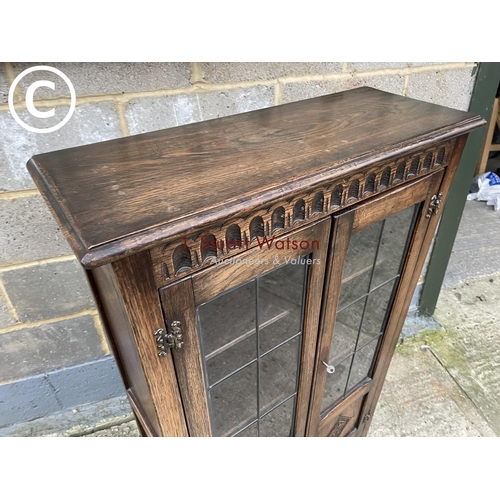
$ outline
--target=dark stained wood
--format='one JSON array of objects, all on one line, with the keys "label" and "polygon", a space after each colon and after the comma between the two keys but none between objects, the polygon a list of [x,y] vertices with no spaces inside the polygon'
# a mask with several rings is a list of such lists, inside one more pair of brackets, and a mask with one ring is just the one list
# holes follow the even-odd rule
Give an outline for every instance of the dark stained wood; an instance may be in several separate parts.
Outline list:
[{"label": "dark stained wood", "polygon": [[[423,214],[418,223],[425,229],[419,232],[418,225],[415,229],[414,237],[410,247],[400,283],[397,300],[394,304],[386,329],[387,333],[375,364],[374,388],[368,396],[363,409],[364,416],[369,413],[372,417],[375,410],[400,333],[428,252],[439,221],[439,217],[432,217],[427,220]],[[467,140],[466,134],[457,141],[450,164],[443,177],[436,178],[429,190],[427,202],[423,209],[424,214],[427,209],[430,197],[437,192],[443,192],[442,205],[446,202],[447,196]],[[364,421],[357,435],[367,436],[371,422],[371,418]]]},{"label": "dark stained wood", "polygon": [[122,300],[111,265],[109,264],[87,272],[89,279],[93,285],[100,315],[104,325],[109,343],[120,370],[121,375],[127,390],[133,390],[138,404],[146,416],[155,434],[161,434],[160,426],[139,355],[137,350],[132,331]]},{"label": "dark stained wood", "polygon": [[321,402],[327,374],[323,361],[328,363],[328,359],[340,290],[343,269],[355,213],[351,211],[343,217],[339,222],[334,224],[332,230],[332,239],[328,254],[328,260],[324,288],[323,305],[318,336],[317,356],[313,367],[311,399],[309,413],[308,411],[307,436],[317,436],[319,432]]},{"label": "dark stained wood", "polygon": [[480,117],[368,88],[353,90],[200,123],[35,156],[28,163],[28,168],[57,219],[77,256],[85,267],[91,268],[125,255],[136,253],[192,228],[234,216],[313,186],[343,177],[376,162],[464,134],[484,122]]},{"label": "dark stained wood", "polygon": [[146,414],[139,403],[133,390],[128,388],[127,394],[130,404],[132,408],[142,435],[149,437],[158,437],[158,434],[156,430],[150,422]]},{"label": "dark stained wood", "polygon": [[[427,196],[429,188],[429,176],[421,179],[417,180],[407,187],[401,187],[362,204],[358,208],[354,210],[354,218],[352,232],[354,234],[371,225],[379,220],[382,220],[400,211],[405,207],[412,205],[423,199]],[[444,170],[438,170],[434,175],[442,176]]]},{"label": "dark stained wood", "polygon": [[144,252],[124,259],[112,264],[116,279],[116,284],[121,296],[122,303],[146,379],[160,428],[160,435],[167,436],[188,436],[177,380],[171,355],[160,357],[157,350],[154,334],[159,328],[165,328],[159,297],[154,282],[152,275],[151,263],[148,252]]},{"label": "dark stained wood", "polygon": [[[309,418],[308,435],[318,435],[319,429],[324,427],[320,419],[320,412],[325,381],[327,376],[323,361],[328,362],[331,343],[334,332],[335,319],[344,266],[344,259],[351,235],[397,212],[417,203],[426,201],[415,228],[406,261],[395,296],[390,319],[383,336],[378,358],[373,375],[373,385],[377,386],[379,379],[384,377],[392,354],[387,346],[392,346],[394,335],[400,335],[392,327],[391,319],[405,317],[407,312],[402,306],[407,294],[407,281],[413,274],[416,259],[420,252],[423,238],[430,220],[425,217],[431,196],[437,193],[444,171],[439,170],[426,177],[417,180],[406,187],[402,187],[365,202],[341,215],[334,218],[334,231],[335,239],[332,245],[331,264],[327,278],[329,286],[326,296],[326,305],[322,322],[315,372],[314,393]],[[373,410],[371,406],[364,404],[363,415]],[[363,432],[363,423],[357,425],[359,434]],[[378,374],[383,372],[383,376]]]},{"label": "dark stained wood", "polygon": [[[315,264],[310,265],[307,282],[304,309],[302,345],[299,374],[294,432],[295,436],[304,436],[309,403],[318,329],[330,226],[331,220],[327,219],[291,233],[287,236],[290,241],[318,241],[318,247],[313,250],[303,249],[277,250],[273,248],[254,249],[244,253],[244,259],[257,261],[261,264],[249,265],[239,262],[220,265],[203,271],[187,279],[161,289],[162,301],[167,322],[180,318],[185,336],[185,345],[178,351],[174,351],[175,364],[191,436],[210,435],[209,421],[206,406],[205,382],[201,362],[201,352],[195,318],[195,307],[212,299],[222,292],[248,281],[276,267],[275,257],[279,258],[281,264],[285,264],[285,258],[308,254]],[[274,241],[286,241],[283,236]]]},{"label": "dark stained wood", "polygon": [[[283,194],[277,201],[247,210],[228,218],[224,217],[211,224],[193,227],[168,242],[151,249],[155,278],[159,287],[196,272],[201,268],[212,265],[209,259],[205,259],[202,247],[207,237],[213,238],[216,246],[225,248],[217,252],[219,256],[236,255],[259,245],[259,239],[251,239],[252,229],[256,221],[260,221],[265,237],[279,236],[296,228],[322,218],[327,214],[333,214],[383,192],[387,192],[395,186],[404,184],[437,169],[446,167],[456,139],[427,146],[409,154],[397,154],[389,160],[374,163],[359,169],[354,173],[336,178],[334,182],[330,181],[308,186],[290,196]],[[232,240],[235,233],[241,237],[242,245],[227,245],[228,234]],[[178,253],[180,249],[183,257],[181,260]],[[281,218],[274,217],[281,211]]]},{"label": "dark stained wood", "polygon": [[343,437],[348,436],[353,437],[352,432],[357,429],[361,422],[361,410],[365,400],[365,396],[372,386],[372,381],[369,380],[346,398],[322,419],[319,428],[318,435],[321,437]]},{"label": "dark stained wood", "polygon": [[[206,122],[36,156],[27,163],[30,172],[87,274],[142,435],[154,436],[211,436],[211,425],[196,308],[224,292],[275,268],[275,258],[307,256],[320,261],[309,267],[306,286],[294,436],[363,436],[367,433],[397,340],[439,218],[425,218],[432,195],[442,192],[445,201],[469,131],[485,123],[480,117],[367,88],[363,88]],[[347,250],[351,236],[362,229],[416,203],[422,203],[371,376],[358,384],[343,400],[320,414],[328,361]],[[185,345],[159,357],[154,333],[161,328],[171,330],[172,321],[180,321]],[[211,262],[201,244],[206,235],[218,243],[227,242],[233,233],[250,243],[239,248],[218,248],[217,260],[226,259],[224,266]],[[318,241],[319,247],[276,249],[277,241]],[[264,238],[273,239],[274,248],[258,247]],[[260,264],[230,261],[234,257],[259,260]],[[252,232],[261,238],[252,240]]]},{"label": "dark stained wood", "polygon": [[[263,244],[262,249],[255,248],[245,253],[240,259],[249,261],[253,259],[255,263],[248,265],[241,265],[237,259],[224,264],[220,264],[200,272],[193,276],[193,283],[196,306],[205,303],[226,290],[251,279],[258,275],[269,271],[276,267],[275,258],[279,261],[281,265],[285,263],[285,259],[303,256],[313,253],[311,249],[292,248],[294,241],[298,245],[303,241],[310,243],[310,248],[314,241],[318,242],[320,253],[327,251],[328,239],[321,227],[329,225],[329,220],[324,220],[292,232],[283,237],[275,238],[272,243],[269,238],[268,244]],[[290,248],[276,249],[277,242],[283,242],[286,246],[288,241]]]},{"label": "dark stained wood", "polygon": [[172,352],[188,427],[190,436],[195,437],[211,436],[210,422],[202,358],[197,329],[196,310],[194,300],[192,280],[188,278],[161,290],[161,297],[167,328],[174,321],[179,321],[182,332],[184,343],[181,349],[173,349]]},{"label": "dark stained wood", "polygon": [[328,251],[328,243],[330,231],[331,221],[326,220],[316,225],[314,236],[321,244],[319,250],[312,253],[311,257],[318,259],[320,264],[311,264],[306,287],[306,299],[304,310],[303,339],[299,373],[299,386],[297,398],[294,436],[306,436],[307,417],[311,394],[315,355],[317,346],[317,333],[319,325],[323,287]]}]

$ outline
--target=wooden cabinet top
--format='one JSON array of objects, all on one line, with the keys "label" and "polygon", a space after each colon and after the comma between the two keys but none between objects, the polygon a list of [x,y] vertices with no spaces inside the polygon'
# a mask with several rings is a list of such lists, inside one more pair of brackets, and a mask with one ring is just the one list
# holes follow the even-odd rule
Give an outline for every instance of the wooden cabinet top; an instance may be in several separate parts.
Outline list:
[{"label": "wooden cabinet top", "polygon": [[305,188],[341,178],[378,161],[386,160],[468,132],[484,123],[479,116],[391,94],[367,87],[231,116],[35,156],[28,163],[28,168],[82,264],[91,268],[153,246],[194,228],[239,215],[288,195],[292,196]]}]

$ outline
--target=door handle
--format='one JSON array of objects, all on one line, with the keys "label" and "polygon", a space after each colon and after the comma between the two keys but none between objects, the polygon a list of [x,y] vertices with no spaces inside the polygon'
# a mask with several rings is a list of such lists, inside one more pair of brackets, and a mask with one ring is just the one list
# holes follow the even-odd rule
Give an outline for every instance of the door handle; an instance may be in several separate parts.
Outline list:
[{"label": "door handle", "polygon": [[335,373],[335,367],[332,365],[327,364],[326,362],[322,361],[322,364],[326,367],[327,373],[331,374]]}]

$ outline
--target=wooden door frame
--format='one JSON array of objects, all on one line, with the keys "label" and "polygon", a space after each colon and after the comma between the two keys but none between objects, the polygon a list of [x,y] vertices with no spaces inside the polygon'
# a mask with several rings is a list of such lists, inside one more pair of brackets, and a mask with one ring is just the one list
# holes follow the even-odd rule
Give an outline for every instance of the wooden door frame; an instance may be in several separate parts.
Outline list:
[{"label": "wooden door frame", "polygon": [[[180,350],[173,349],[172,353],[188,428],[190,436],[212,436],[206,379],[203,366],[202,352],[196,320],[196,307],[226,291],[276,268],[274,259],[277,254],[282,264],[285,257],[292,257],[310,255],[313,260],[307,275],[306,290],[303,317],[302,342],[295,417],[294,436],[304,436],[312,383],[312,374],[315,358],[322,296],[330,235],[331,217],[327,217],[276,238],[274,242],[295,239],[311,241],[319,240],[318,248],[278,250],[264,246],[251,249],[238,255],[235,260],[223,265],[213,266],[202,270],[182,280],[160,289],[160,295],[167,329],[173,321],[180,321],[185,341]],[[255,265],[246,266],[240,262],[244,260],[255,260]]]},{"label": "wooden door frame", "polygon": [[[361,397],[370,392],[366,399],[370,404],[363,404],[360,415],[359,433],[363,432],[363,419],[374,406],[370,403],[378,399],[378,388],[382,386],[400,330],[400,319],[405,317],[409,304],[407,297],[413,289],[416,272],[423,263],[421,259],[421,249],[426,247],[426,236],[430,225],[436,217],[426,218],[431,196],[438,193],[444,174],[444,168],[414,181],[411,185],[407,184],[365,202],[333,217],[332,240],[330,248],[320,329],[307,428],[307,435],[312,436],[325,435],[326,424],[322,421],[333,421],[338,416],[340,407],[350,406],[357,397]],[[321,417],[321,407],[324,387],[327,375],[323,364],[328,362],[340,291],[340,286],[349,242],[352,235],[370,225],[416,203],[422,203],[421,210],[417,218],[404,264],[395,293],[390,314],[374,365],[373,378],[364,381],[354,389],[353,393],[345,397]],[[373,391],[376,397],[369,397]]]}]

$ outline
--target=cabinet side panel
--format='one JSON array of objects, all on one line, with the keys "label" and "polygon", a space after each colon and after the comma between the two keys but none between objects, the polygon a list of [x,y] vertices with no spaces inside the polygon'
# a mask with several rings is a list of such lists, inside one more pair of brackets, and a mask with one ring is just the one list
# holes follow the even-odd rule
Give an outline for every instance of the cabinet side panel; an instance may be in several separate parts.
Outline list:
[{"label": "cabinet side panel", "polygon": [[171,354],[163,357],[159,357],[154,333],[160,328],[165,329],[159,296],[152,273],[152,264],[148,251],[118,260],[112,264],[118,290],[122,300],[123,306],[146,380],[159,423],[162,436],[187,436],[188,433],[176,375]]},{"label": "cabinet side panel", "polygon": [[112,349],[118,364],[127,390],[131,390],[154,431],[158,435],[160,435],[160,427],[144,373],[118,289],[111,265],[105,265],[89,272],[95,286],[100,308],[100,313],[103,318]]}]

